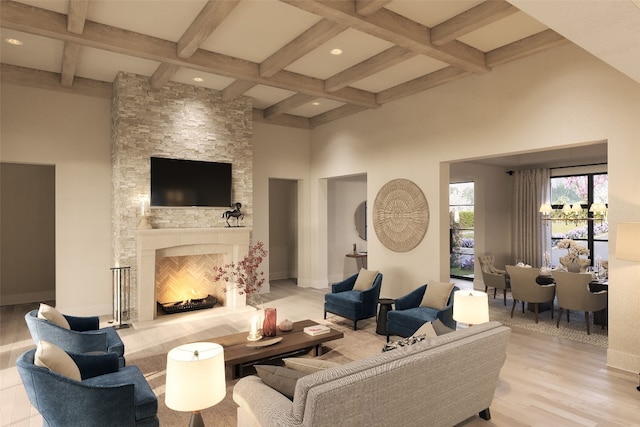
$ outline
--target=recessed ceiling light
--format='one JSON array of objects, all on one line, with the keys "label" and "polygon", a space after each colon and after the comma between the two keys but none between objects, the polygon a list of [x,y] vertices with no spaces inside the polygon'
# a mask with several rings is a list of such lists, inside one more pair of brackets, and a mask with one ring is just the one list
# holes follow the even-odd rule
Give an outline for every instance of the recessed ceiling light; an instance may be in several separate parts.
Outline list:
[{"label": "recessed ceiling light", "polygon": [[331,49],[330,52],[333,55],[341,55],[343,52],[343,50],[338,48],[333,48],[335,49]]},{"label": "recessed ceiling light", "polygon": [[197,77],[193,78],[193,81],[198,82],[203,82],[204,80],[204,79],[200,77]]},{"label": "recessed ceiling light", "polygon": [[313,104],[311,105],[315,106],[319,106],[320,104],[321,103],[316,101],[311,103]]},{"label": "recessed ceiling light", "polygon": [[21,40],[13,38],[5,38],[5,42],[6,42],[9,44],[18,46],[23,45],[23,42]]}]

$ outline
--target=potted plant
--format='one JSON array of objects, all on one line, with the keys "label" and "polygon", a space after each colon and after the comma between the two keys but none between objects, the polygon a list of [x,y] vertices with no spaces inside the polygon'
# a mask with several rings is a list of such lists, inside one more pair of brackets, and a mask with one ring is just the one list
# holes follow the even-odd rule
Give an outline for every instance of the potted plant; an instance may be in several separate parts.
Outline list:
[{"label": "potted plant", "polygon": [[259,296],[259,292],[265,280],[263,271],[259,271],[259,266],[267,255],[263,242],[259,241],[254,245],[249,247],[247,255],[237,263],[233,262],[220,266],[214,267],[214,281],[223,280],[229,284],[231,284],[231,288],[225,288],[225,292],[231,289],[237,289],[239,295],[245,295],[249,304],[260,306]]}]

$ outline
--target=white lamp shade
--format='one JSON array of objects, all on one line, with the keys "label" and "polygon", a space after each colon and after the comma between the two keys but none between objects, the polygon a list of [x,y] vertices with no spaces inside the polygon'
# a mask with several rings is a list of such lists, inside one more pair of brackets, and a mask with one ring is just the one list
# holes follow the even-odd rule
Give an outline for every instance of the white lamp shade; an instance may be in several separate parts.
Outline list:
[{"label": "white lamp shade", "polygon": [[551,204],[547,203],[544,203],[544,205],[543,203],[538,211],[544,215],[550,215],[553,210]]},{"label": "white lamp shade", "polygon": [[640,223],[619,223],[617,227],[616,242],[616,248],[615,257],[622,260],[636,261],[640,261]]},{"label": "white lamp shade", "polygon": [[188,412],[199,411],[210,407],[222,401],[226,394],[224,355],[223,347],[219,344],[208,342],[198,342],[179,346],[169,351],[167,358],[165,402],[170,409]]},{"label": "white lamp shade", "polygon": [[454,320],[462,323],[471,324],[481,324],[489,321],[488,295],[484,292],[472,290],[459,290],[454,293],[453,316]]}]

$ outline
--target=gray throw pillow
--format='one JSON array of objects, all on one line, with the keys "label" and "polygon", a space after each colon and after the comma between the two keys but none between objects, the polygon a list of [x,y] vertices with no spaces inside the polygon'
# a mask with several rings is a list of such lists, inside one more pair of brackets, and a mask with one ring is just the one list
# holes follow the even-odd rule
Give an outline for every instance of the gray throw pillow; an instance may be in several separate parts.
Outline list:
[{"label": "gray throw pillow", "polygon": [[291,400],[293,400],[296,384],[298,379],[309,374],[307,373],[279,366],[263,365],[256,365],[255,368],[258,375],[264,383],[285,396]]}]

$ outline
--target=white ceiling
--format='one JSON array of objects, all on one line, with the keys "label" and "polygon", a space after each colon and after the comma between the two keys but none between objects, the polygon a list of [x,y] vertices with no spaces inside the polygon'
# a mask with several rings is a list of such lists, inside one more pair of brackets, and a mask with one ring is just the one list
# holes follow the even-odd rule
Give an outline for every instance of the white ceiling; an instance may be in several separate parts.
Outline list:
[{"label": "white ceiling", "polygon": [[[545,32],[574,43],[640,83],[640,0],[517,0],[484,2],[480,0],[376,0],[340,1],[324,12],[312,8],[333,3],[311,0],[242,0],[199,45],[198,53],[204,53],[208,64],[191,66],[188,58],[180,63],[170,81],[225,91],[232,84],[254,79],[241,94],[252,97],[259,116],[272,110],[273,116],[263,118],[281,124],[308,128],[427,89],[419,80],[462,67],[421,49],[430,41],[420,41],[416,47],[415,40],[430,32],[433,40],[436,29],[457,20],[488,3],[516,6],[507,13],[456,35],[455,40],[435,48],[449,52],[471,51],[490,62],[490,56],[502,47]],[[20,84],[33,84],[38,74],[30,75],[34,69],[62,75],[66,39],[80,44],[70,91],[84,80],[112,83],[119,70],[152,77],[163,63],[175,59],[157,53],[157,45],[149,45],[148,52],[137,48],[147,42],[137,40],[150,35],[175,47],[205,7],[215,3],[229,5],[231,0],[91,0],[88,4],[83,32],[80,36],[57,29],[56,25],[66,25],[71,2],[76,5],[81,0],[2,0],[0,61],[3,65],[2,79],[16,76],[8,70],[17,70],[25,75]],[[265,60],[281,53],[287,44],[297,40],[307,30],[324,19],[344,25],[344,29],[308,51],[300,50],[275,75],[262,78],[245,71],[255,69],[257,74]],[[322,89],[326,80],[395,46],[407,48],[413,54],[371,72],[362,72],[348,82],[348,86],[335,92]],[[88,26],[93,23],[103,24],[98,32],[108,33],[108,26],[130,31],[131,51],[109,39],[102,45],[97,45]],[[369,15],[354,13],[355,7],[370,4],[385,6]],[[217,59],[237,64],[239,68],[217,67]],[[24,43],[18,47],[3,41],[9,38],[19,39]],[[339,56],[330,55],[329,50],[339,47],[345,52]],[[478,71],[472,69],[470,73],[457,73],[454,80]],[[282,106],[297,96],[299,102]],[[553,48],[558,42],[541,47]],[[39,8],[25,10],[24,5]],[[26,67],[9,69],[4,66]],[[447,78],[437,84],[446,84]]]}]

